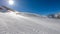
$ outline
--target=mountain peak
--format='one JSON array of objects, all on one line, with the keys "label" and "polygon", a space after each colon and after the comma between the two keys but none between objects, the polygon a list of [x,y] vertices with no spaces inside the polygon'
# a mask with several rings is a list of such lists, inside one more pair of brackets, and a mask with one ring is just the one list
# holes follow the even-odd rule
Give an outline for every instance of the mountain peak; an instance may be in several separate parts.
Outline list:
[{"label": "mountain peak", "polygon": [[6,6],[0,6],[0,12],[4,12],[2,13],[7,12],[13,11],[14,13],[14,10],[10,8],[9,8]]}]

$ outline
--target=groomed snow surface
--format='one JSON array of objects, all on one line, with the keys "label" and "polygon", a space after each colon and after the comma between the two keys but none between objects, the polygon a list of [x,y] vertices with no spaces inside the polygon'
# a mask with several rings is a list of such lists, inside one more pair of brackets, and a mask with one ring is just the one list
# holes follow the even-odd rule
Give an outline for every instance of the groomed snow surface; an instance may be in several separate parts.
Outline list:
[{"label": "groomed snow surface", "polygon": [[20,13],[17,13],[17,14],[14,12],[10,12],[4,13],[0,12],[0,34],[60,34],[60,19],[54,19],[41,16],[40,16],[36,14],[22,13],[24,12]]}]

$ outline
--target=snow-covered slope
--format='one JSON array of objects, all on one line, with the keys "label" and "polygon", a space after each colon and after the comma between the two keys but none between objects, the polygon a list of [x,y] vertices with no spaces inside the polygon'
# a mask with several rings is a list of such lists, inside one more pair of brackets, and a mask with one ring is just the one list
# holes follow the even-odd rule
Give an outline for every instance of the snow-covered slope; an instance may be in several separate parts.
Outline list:
[{"label": "snow-covered slope", "polygon": [[22,13],[16,12],[18,13],[14,12],[10,12],[4,13],[0,12],[0,34],[60,34],[60,19],[52,19],[45,17],[40,16],[36,14],[23,13],[22,11]]}]

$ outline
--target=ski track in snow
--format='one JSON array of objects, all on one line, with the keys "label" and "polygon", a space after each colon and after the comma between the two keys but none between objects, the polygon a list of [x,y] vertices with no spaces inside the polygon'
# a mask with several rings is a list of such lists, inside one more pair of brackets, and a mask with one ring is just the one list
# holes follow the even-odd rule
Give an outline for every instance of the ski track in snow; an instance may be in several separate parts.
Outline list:
[{"label": "ski track in snow", "polygon": [[18,15],[12,14],[0,13],[0,34],[60,34],[60,20],[58,19],[53,19],[41,17],[30,16],[32,15],[28,16]]}]

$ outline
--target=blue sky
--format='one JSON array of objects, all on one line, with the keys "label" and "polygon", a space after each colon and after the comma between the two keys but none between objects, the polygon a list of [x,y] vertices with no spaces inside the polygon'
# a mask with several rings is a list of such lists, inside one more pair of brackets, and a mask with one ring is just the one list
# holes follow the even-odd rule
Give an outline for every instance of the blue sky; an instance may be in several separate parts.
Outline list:
[{"label": "blue sky", "polygon": [[0,5],[4,5],[9,7],[18,11],[24,12],[28,12],[35,13],[43,15],[52,14],[60,12],[60,0],[14,0],[15,4],[14,2],[14,5],[9,5],[7,1],[8,0],[0,0]]}]

